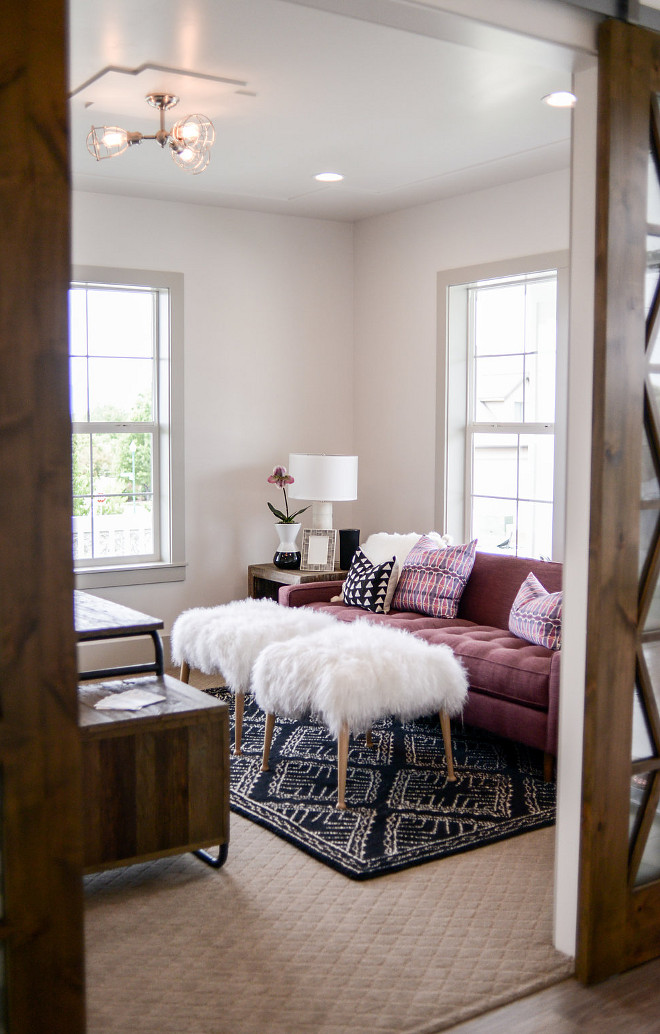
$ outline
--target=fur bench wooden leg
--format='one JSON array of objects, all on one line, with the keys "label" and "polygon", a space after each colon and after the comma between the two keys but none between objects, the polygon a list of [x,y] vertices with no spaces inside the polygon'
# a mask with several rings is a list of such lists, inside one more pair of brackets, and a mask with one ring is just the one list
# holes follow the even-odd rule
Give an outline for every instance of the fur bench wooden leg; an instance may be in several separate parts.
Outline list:
[{"label": "fur bench wooden leg", "polygon": [[180,671],[179,680],[185,683],[189,683],[190,671],[190,666],[185,660],[181,664]]},{"label": "fur bench wooden leg", "polygon": [[348,725],[345,721],[341,727],[338,742],[338,797],[336,807],[341,810],[346,810],[345,795],[346,787],[347,765],[348,754],[349,732]]},{"label": "fur bench wooden leg", "polygon": [[266,715],[264,741],[262,765],[262,771],[269,771],[269,755],[275,723],[275,713],[267,713]]},{"label": "fur bench wooden leg", "polygon": [[244,704],[245,694],[242,692],[235,692],[235,735],[234,752],[236,756],[241,756],[242,732],[244,709]]},{"label": "fur bench wooden leg", "polygon": [[448,774],[447,777],[448,781],[456,781],[453,759],[453,755],[451,739],[451,735],[450,718],[446,711],[441,710],[439,714],[444,743]]}]

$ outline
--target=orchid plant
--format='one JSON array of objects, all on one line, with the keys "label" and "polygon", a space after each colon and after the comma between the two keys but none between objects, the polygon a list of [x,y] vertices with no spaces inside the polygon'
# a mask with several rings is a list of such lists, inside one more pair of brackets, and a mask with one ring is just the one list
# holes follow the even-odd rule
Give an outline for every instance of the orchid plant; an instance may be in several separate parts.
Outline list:
[{"label": "orchid plant", "polygon": [[274,468],[272,474],[267,478],[268,483],[275,484],[282,489],[284,497],[285,513],[277,509],[269,502],[267,504],[269,508],[278,519],[278,523],[291,524],[295,522],[295,518],[304,512],[309,506],[303,508],[290,515],[289,512],[286,485],[294,483],[295,479],[287,473],[286,467],[279,465]]}]

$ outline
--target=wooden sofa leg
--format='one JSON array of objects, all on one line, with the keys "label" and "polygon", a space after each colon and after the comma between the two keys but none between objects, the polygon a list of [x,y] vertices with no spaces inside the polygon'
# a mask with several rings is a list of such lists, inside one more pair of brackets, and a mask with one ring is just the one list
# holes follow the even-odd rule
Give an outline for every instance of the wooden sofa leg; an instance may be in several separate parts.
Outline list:
[{"label": "wooden sofa leg", "polygon": [[245,695],[241,692],[235,692],[235,735],[234,754],[241,756],[242,732],[244,709],[244,703]]},{"label": "wooden sofa leg", "polygon": [[275,723],[275,715],[271,713],[266,714],[264,742],[263,750],[262,769],[264,772],[269,770],[269,755]]},{"label": "wooden sofa leg", "polygon": [[449,716],[443,709],[439,714],[445,749],[448,776],[447,774],[448,781],[456,781],[453,759],[453,755],[451,739],[451,729]]},{"label": "wooden sofa leg", "polygon": [[347,767],[348,750],[349,732],[347,723],[345,721],[341,727],[338,742],[338,793],[337,808],[341,810],[346,810],[345,796]]},{"label": "wooden sofa leg", "polygon": [[366,733],[366,746],[369,748],[373,748],[373,743],[372,732],[373,731],[369,730]]},{"label": "wooden sofa leg", "polygon": [[543,772],[545,782],[550,782],[554,780],[555,759],[553,755],[544,751]]},{"label": "wooden sofa leg", "polygon": [[182,682],[187,684],[189,682],[190,672],[190,666],[186,661],[182,661],[180,669],[179,680]]}]

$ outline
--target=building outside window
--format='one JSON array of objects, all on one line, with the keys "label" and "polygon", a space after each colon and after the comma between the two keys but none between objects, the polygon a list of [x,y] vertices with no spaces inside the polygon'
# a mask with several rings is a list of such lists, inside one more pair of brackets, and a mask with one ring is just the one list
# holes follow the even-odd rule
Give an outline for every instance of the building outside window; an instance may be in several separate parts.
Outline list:
[{"label": "building outside window", "polygon": [[174,437],[183,431],[177,410],[182,388],[173,375],[178,368],[173,300],[180,284],[167,285],[162,275],[112,275],[113,271],[105,271],[105,278],[75,278],[70,287],[70,381],[72,436],[73,553],[76,569],[95,577],[85,585],[124,584],[142,580],[153,581],[182,577],[182,501],[174,506],[174,485],[182,477],[181,450]]}]

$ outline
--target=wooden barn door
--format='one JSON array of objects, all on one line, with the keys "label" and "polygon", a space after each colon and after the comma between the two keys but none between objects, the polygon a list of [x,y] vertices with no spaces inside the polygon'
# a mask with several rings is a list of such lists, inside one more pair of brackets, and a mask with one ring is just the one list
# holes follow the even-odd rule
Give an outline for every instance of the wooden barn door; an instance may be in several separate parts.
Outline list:
[{"label": "wooden barn door", "polygon": [[599,100],[594,415],[583,806],[577,972],[582,981],[594,982],[660,954],[660,104],[660,35],[616,20],[602,25],[599,52]]},{"label": "wooden barn door", "polygon": [[66,0],[23,0],[2,5],[0,44],[0,121],[5,131],[0,156],[0,209],[2,232],[0,283],[0,1033],[10,1034],[80,1034],[84,1029],[80,748],[77,721],[75,645],[73,634],[67,328],[67,293],[70,266],[67,137]]}]

